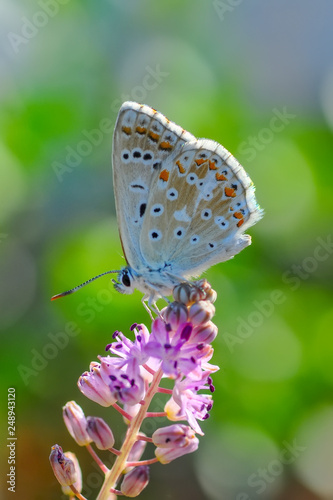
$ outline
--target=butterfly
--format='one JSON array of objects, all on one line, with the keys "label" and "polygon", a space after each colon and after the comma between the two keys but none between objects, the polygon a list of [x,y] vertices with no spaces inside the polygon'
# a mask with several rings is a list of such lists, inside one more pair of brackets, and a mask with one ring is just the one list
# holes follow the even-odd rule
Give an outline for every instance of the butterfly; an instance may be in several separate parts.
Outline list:
[{"label": "butterfly", "polygon": [[263,211],[256,202],[253,183],[241,165],[223,146],[210,139],[198,139],[151,107],[133,102],[125,102],[120,108],[116,122],[113,139],[113,178],[117,217],[121,242],[127,265],[120,270],[105,272],[66,292],[56,295],[52,299],[72,293],[93,280],[110,273],[118,273],[117,281],[112,280],[117,291],[128,294],[137,289],[144,293],[143,302],[148,300],[148,306],[155,306],[157,299],[171,294],[174,287],[179,283],[199,276],[212,265],[228,260],[252,243],[251,237],[243,233],[263,217]]}]

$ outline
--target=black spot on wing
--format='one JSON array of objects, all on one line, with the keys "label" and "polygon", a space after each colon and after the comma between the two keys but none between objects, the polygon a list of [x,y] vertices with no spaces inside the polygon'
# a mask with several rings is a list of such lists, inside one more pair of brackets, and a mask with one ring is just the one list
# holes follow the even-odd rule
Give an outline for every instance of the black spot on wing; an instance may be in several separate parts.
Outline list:
[{"label": "black spot on wing", "polygon": [[147,207],[146,203],[144,203],[140,205],[140,217],[142,218],[146,210],[146,205]]}]

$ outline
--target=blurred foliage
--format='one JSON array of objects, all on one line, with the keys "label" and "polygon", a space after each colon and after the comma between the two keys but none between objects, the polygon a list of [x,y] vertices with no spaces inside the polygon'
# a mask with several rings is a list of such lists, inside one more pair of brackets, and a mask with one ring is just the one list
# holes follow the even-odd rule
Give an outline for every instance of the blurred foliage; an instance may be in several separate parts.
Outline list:
[{"label": "blurred foliage", "polygon": [[[265,218],[250,231],[254,244],[232,260],[208,270],[206,276],[218,293],[216,321],[219,327],[213,362],[222,368],[215,376],[215,403],[196,456],[185,457],[173,465],[152,467],[151,483],[141,498],[245,499],[316,499],[333,498],[332,465],[333,306],[332,225],[333,172],[330,164],[333,154],[332,131],[333,116],[331,3],[322,0],[315,13],[310,1],[234,2],[193,0],[167,2],[112,0],[97,3],[76,0],[45,2],[5,2],[3,9],[3,42],[1,99],[0,186],[0,272],[1,390],[4,402],[7,387],[16,387],[18,452],[17,492],[24,499],[62,498],[47,459],[51,445],[58,443],[78,455],[94,499],[99,479],[89,457],[72,442],[61,420],[61,406],[73,398],[90,414],[105,416],[121,437],[124,430],[120,418],[82,398],[76,386],[77,378],[104,349],[115,329],[127,332],[132,322],[149,322],[138,291],[129,297],[115,293],[107,275],[74,295],[52,303],[49,297],[106,270],[124,266],[115,217],[110,160],[112,128],[121,102],[131,98],[151,105],[196,135],[217,140],[236,155],[255,183],[258,201],[265,211]],[[10,32],[23,36],[26,19],[36,25],[42,3],[58,11],[24,40],[13,42]],[[106,118],[113,125],[97,144],[82,150],[81,141]],[[280,470],[272,465],[281,452],[296,439],[304,449]],[[73,333],[66,346],[55,346],[55,335],[69,330]],[[268,468],[269,479],[262,485],[255,475],[260,468]],[[145,88],[145,74],[156,73],[154,89]],[[6,422],[6,404],[1,404],[1,421]],[[6,452],[1,459],[7,472]],[[222,16],[221,4],[230,6]]]}]

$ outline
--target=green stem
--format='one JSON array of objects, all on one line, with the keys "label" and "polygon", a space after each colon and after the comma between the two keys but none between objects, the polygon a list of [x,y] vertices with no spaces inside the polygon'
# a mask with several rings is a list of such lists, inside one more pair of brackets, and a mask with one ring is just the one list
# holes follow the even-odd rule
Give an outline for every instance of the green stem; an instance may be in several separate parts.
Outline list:
[{"label": "green stem", "polygon": [[128,456],[133,446],[137,439],[137,436],[147,412],[149,406],[153,397],[157,391],[161,379],[163,374],[163,372],[160,368],[155,374],[146,395],[144,402],[136,416],[132,420],[130,424],[123,444],[120,451],[120,455],[116,459],[112,468],[106,475],[103,485],[96,500],[108,500],[111,488],[114,488],[122,471],[125,469]]}]

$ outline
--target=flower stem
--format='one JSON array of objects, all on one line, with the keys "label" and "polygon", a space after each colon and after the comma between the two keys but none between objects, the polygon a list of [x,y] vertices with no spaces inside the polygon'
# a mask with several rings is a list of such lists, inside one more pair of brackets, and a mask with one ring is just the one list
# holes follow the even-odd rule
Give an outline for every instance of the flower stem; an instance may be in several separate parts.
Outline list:
[{"label": "flower stem", "polygon": [[112,406],[124,417],[130,421],[132,418],[132,416],[125,411],[116,403],[115,402]]},{"label": "flower stem", "polygon": [[74,486],[75,485],[71,485],[70,487],[76,497],[80,500],[87,500],[86,497],[82,496]]},{"label": "flower stem", "polygon": [[145,460],[133,462],[127,462],[127,467],[132,467],[146,465],[150,465],[158,462],[158,460],[155,456],[155,458],[153,458]]},{"label": "flower stem", "polygon": [[90,444],[86,445],[86,447],[89,452],[102,471],[105,475],[109,470],[98,456],[96,452],[95,452]]},{"label": "flower stem", "polygon": [[159,393],[172,394],[173,391],[170,389],[159,387],[158,390]]},{"label": "flower stem", "polygon": [[140,440],[152,443],[153,441],[151,437],[144,436],[140,434],[137,436],[137,440]]},{"label": "flower stem", "polygon": [[147,412],[146,415],[146,417],[163,417],[167,416],[167,413],[165,412]]},{"label": "flower stem", "polygon": [[133,446],[137,439],[137,436],[143,421],[146,416],[147,410],[153,397],[157,391],[161,379],[163,374],[163,372],[160,368],[155,374],[146,395],[144,402],[136,416],[132,420],[130,424],[123,444],[120,451],[122,453],[117,457],[111,470],[106,473],[105,479],[102,487],[96,500],[108,500],[110,489],[114,488],[120,475],[126,466],[126,460]]}]

